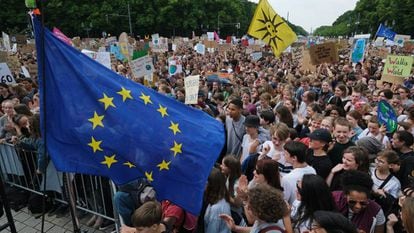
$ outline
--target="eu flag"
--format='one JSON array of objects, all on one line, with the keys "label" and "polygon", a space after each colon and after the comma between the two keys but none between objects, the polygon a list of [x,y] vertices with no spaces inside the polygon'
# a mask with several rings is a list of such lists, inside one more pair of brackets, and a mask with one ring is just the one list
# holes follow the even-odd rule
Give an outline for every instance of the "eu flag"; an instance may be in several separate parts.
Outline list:
[{"label": "eu flag", "polygon": [[[198,214],[201,208],[202,198],[208,176],[225,142],[223,125],[200,110],[194,109],[120,76],[61,41],[41,25],[37,18],[34,18],[40,80],[40,92],[42,104],[41,114],[46,114],[46,120],[41,122],[47,129],[41,133],[47,140],[47,149],[57,169],[61,171],[106,176],[118,184],[122,184],[145,176],[156,189],[158,200],[169,200],[193,214]],[[42,38],[41,30],[44,30],[44,54],[42,48]],[[44,74],[42,70],[43,61],[45,66]]]},{"label": "eu flag", "polygon": [[387,27],[381,23],[377,31],[376,36],[379,37],[383,37],[385,38],[393,41],[396,34],[396,32],[392,31],[392,29]]}]

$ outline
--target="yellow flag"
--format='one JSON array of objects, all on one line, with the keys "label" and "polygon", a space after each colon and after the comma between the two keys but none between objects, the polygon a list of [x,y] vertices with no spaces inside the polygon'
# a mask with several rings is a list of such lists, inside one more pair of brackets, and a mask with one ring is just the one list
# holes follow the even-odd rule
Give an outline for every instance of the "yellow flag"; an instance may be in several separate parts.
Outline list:
[{"label": "yellow flag", "polygon": [[275,56],[279,56],[289,45],[296,41],[297,37],[293,31],[283,19],[274,11],[270,5],[267,0],[260,0],[248,30],[248,34],[254,37],[263,41],[271,47],[275,55]]}]

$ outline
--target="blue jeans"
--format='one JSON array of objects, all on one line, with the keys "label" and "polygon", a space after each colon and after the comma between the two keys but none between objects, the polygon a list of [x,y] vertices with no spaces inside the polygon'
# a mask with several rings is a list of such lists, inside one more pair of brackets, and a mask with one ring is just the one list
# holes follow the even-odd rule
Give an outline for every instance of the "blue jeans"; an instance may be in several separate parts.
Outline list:
[{"label": "blue jeans", "polygon": [[133,200],[130,196],[130,194],[125,192],[119,191],[117,191],[114,196],[114,203],[119,215],[120,215],[125,225],[132,227],[132,224],[131,219],[132,215],[135,210],[135,205]]}]

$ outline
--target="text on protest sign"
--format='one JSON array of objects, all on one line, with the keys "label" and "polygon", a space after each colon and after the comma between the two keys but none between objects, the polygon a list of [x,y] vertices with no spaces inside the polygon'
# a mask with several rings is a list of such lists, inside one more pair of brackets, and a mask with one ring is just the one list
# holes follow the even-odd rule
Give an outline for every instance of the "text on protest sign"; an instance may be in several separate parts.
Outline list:
[{"label": "text on protest sign", "polygon": [[402,56],[388,55],[386,61],[383,72],[383,75],[389,75],[399,77],[408,77],[410,74],[413,61],[413,57],[409,56]]},{"label": "text on protest sign", "polygon": [[337,50],[336,45],[334,42],[328,42],[330,43],[326,43],[313,46],[310,49],[310,53],[312,64],[316,65],[324,63],[334,63],[338,62],[338,58],[339,59]]},{"label": "text on protest sign", "polygon": [[0,63],[0,82],[3,83],[10,84],[14,84],[16,83],[9,68],[6,63]]},{"label": "text on protest sign", "polygon": [[185,96],[185,104],[197,104],[198,102],[199,81],[199,75],[195,75],[197,76],[189,76],[184,79],[185,91],[186,95]]},{"label": "text on protest sign", "polygon": [[304,47],[302,46],[298,46],[300,47],[292,47],[291,51],[292,55],[292,59],[296,64],[296,62],[301,63],[303,59],[303,57]]},{"label": "text on protest sign", "polygon": [[131,70],[133,74],[136,78],[140,77],[144,77],[146,75],[151,75],[152,72],[153,74],[154,68],[152,61],[152,58],[147,55],[147,56],[142,57],[135,60],[132,60],[130,63]]}]

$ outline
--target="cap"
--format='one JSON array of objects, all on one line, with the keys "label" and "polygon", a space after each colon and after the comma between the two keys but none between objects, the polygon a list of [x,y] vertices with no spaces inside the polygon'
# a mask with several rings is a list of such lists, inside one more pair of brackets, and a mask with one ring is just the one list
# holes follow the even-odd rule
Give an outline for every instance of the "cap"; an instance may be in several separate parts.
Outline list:
[{"label": "cap", "polygon": [[328,142],[328,143],[332,141],[331,133],[328,130],[324,129],[316,129],[311,133],[309,134],[309,138],[313,140],[317,140],[321,141]]},{"label": "cap", "polygon": [[245,118],[244,126],[245,125],[247,127],[254,127],[258,128],[260,125],[260,118],[256,115],[250,115]]}]

